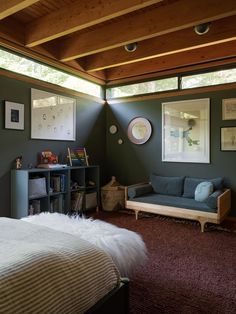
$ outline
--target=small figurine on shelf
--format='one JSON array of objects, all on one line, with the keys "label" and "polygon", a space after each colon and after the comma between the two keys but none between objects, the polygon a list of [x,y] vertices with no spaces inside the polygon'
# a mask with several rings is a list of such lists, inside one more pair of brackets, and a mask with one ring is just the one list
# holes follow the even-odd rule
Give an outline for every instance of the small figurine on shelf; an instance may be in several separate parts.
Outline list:
[{"label": "small figurine on shelf", "polygon": [[18,156],[17,158],[16,156],[15,163],[15,168],[17,169],[21,169],[22,167],[22,156]]}]

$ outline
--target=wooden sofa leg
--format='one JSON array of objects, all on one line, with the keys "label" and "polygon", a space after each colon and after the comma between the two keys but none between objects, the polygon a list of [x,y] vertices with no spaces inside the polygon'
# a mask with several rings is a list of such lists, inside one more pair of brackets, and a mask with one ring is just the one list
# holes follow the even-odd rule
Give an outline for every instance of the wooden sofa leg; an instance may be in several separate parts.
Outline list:
[{"label": "wooden sofa leg", "polygon": [[204,232],[205,228],[206,221],[204,220],[199,220],[201,227],[201,232]]},{"label": "wooden sofa leg", "polygon": [[136,210],[135,211],[135,217],[137,221],[138,219],[138,212],[140,211]]}]

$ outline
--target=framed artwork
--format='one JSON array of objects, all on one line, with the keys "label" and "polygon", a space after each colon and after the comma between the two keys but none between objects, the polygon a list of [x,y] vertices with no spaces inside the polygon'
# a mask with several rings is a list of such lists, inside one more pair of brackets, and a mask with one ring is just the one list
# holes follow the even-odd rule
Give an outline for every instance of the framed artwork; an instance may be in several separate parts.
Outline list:
[{"label": "framed artwork", "polygon": [[236,151],[236,127],[222,127],[221,130],[221,150],[224,151]]},{"label": "framed artwork", "polygon": [[236,98],[231,98],[227,99],[223,99],[222,102],[222,119],[225,120],[235,120],[236,118]]},{"label": "framed artwork", "polygon": [[5,128],[8,129],[24,130],[24,104],[11,102],[9,101],[5,101]]},{"label": "framed artwork", "polygon": [[162,103],[162,161],[175,162],[209,163],[210,163],[210,138],[209,134],[210,124],[210,98],[201,99],[181,101]]},{"label": "framed artwork", "polygon": [[55,94],[35,89],[31,89],[31,138],[34,139],[62,140],[67,141],[75,141],[76,137],[76,99]]}]

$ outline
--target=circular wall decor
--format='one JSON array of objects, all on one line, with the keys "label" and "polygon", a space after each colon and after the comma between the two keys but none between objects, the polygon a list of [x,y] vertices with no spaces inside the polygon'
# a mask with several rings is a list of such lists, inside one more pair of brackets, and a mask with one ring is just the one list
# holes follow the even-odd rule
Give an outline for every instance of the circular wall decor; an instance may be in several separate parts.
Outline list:
[{"label": "circular wall decor", "polygon": [[118,144],[120,145],[123,144],[123,141],[120,137],[118,140]]},{"label": "circular wall decor", "polygon": [[111,134],[115,134],[118,130],[117,126],[115,125],[111,125],[109,128],[110,135]]},{"label": "circular wall decor", "polygon": [[130,121],[129,125],[128,126],[127,134],[130,141],[135,144],[143,144],[146,142],[147,142],[151,135],[152,131],[152,127],[150,123],[146,118],[138,117]]}]

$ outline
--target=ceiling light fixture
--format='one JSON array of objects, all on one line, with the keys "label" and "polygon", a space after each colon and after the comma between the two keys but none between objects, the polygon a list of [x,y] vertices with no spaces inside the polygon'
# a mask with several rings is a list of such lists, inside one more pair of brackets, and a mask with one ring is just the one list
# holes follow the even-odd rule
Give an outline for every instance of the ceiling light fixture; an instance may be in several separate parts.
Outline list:
[{"label": "ceiling light fixture", "polygon": [[124,46],[124,47],[127,52],[134,52],[137,48],[137,43],[131,43]]},{"label": "ceiling light fixture", "polygon": [[194,26],[194,30],[196,34],[200,35],[204,35],[205,34],[209,31],[211,24],[210,22],[206,23],[205,23]]}]

